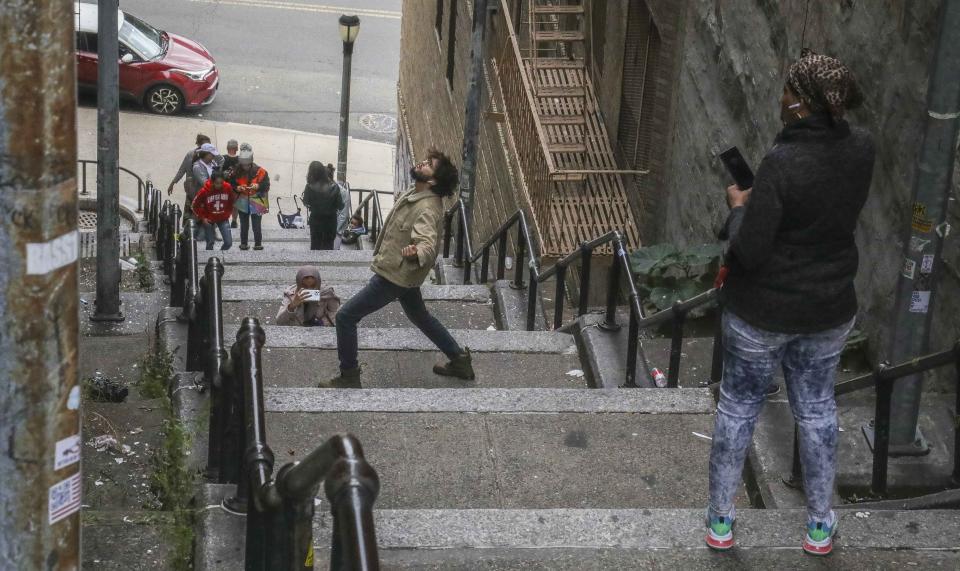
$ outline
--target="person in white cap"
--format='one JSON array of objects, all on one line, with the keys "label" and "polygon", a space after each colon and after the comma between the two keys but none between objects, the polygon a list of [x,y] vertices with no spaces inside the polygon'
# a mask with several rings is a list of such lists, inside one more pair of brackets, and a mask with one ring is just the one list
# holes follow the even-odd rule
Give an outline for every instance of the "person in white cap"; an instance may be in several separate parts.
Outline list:
[{"label": "person in white cap", "polygon": [[235,207],[239,213],[240,219],[241,241],[239,248],[244,251],[248,249],[248,236],[251,225],[254,237],[254,250],[263,250],[262,239],[262,215],[269,212],[269,201],[268,194],[270,186],[270,180],[267,171],[255,163],[252,146],[247,143],[241,143],[238,155],[238,163],[233,173],[231,184],[239,195],[235,203]]}]

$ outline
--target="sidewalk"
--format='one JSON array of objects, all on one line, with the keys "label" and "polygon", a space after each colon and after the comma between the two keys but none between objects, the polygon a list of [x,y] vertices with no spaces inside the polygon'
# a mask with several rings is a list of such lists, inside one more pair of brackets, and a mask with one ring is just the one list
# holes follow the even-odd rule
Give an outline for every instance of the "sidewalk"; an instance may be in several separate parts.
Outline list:
[{"label": "sidewalk", "polygon": [[[229,138],[250,143],[254,149],[255,161],[269,172],[271,178],[270,213],[264,217],[264,228],[277,228],[276,198],[280,196],[285,214],[294,211],[293,196],[302,194],[308,165],[313,160],[337,164],[338,137],[290,130],[226,122],[217,122],[194,118],[156,116],[143,113],[120,112],[120,166],[132,171],[165,191],[176,172],[185,153],[192,146],[197,133],[203,133],[211,137],[213,143],[223,154]],[[348,150],[348,181],[353,188],[374,189],[393,192],[394,145],[350,138]],[[96,160],[97,136],[97,114],[94,108],[77,107],[78,159]],[[136,185],[128,175],[120,173],[121,199],[136,201]],[[182,205],[184,198],[182,181],[174,187],[172,199]],[[88,168],[88,188],[95,193],[96,171]],[[392,205],[392,197],[381,197],[384,215]],[[354,194],[353,203],[356,208],[357,198]]]}]

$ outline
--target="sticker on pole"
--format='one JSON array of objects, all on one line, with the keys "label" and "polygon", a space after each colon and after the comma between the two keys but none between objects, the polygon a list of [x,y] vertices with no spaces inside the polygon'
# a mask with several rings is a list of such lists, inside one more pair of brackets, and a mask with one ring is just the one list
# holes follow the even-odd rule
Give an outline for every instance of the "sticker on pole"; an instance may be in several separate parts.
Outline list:
[{"label": "sticker on pole", "polygon": [[927,313],[929,307],[931,292],[929,291],[912,291],[909,309],[910,313]]},{"label": "sticker on pole", "polygon": [[925,234],[930,232],[933,227],[933,220],[928,217],[927,212],[927,208],[925,204],[917,202],[918,203],[914,203],[911,224],[912,229]]},{"label": "sticker on pole", "polygon": [[904,265],[902,271],[902,275],[907,278],[912,280],[915,276],[916,264],[914,260],[908,258],[904,260]]},{"label": "sticker on pole", "polygon": [[81,494],[82,484],[81,473],[78,472],[54,485],[49,488],[48,500],[49,524],[51,525],[63,519],[80,510],[81,504]]},{"label": "sticker on pole", "polygon": [[59,470],[63,468],[79,462],[81,449],[80,439],[80,435],[74,435],[60,440],[56,443],[55,452],[55,458],[54,469]]},{"label": "sticker on pole", "polygon": [[41,243],[32,243],[26,245],[27,275],[44,275],[76,261],[78,256],[79,242],[77,231],[72,231],[57,238]]},{"label": "sticker on pole", "polygon": [[920,274],[928,274],[932,273],[934,264],[934,255],[931,254],[927,254],[922,257],[922,261],[920,269]]}]

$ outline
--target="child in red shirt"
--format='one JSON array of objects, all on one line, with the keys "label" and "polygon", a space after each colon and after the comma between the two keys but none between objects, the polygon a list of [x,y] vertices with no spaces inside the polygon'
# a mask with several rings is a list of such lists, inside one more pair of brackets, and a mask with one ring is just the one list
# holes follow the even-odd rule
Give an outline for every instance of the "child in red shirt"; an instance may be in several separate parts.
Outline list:
[{"label": "child in red shirt", "polygon": [[236,196],[231,185],[224,180],[224,176],[220,170],[215,170],[205,184],[197,193],[192,203],[192,208],[196,217],[202,224],[205,236],[207,250],[213,250],[215,238],[214,226],[219,229],[223,242],[221,250],[228,250],[232,245],[232,236],[229,222],[231,217]]}]

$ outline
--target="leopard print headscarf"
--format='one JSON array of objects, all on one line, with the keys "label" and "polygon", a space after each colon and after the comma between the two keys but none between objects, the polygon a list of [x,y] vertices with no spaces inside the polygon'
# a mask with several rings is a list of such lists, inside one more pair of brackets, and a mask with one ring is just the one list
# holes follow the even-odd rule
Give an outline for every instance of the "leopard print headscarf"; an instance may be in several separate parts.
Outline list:
[{"label": "leopard print headscarf", "polygon": [[850,69],[833,57],[817,54],[805,47],[801,52],[801,58],[790,66],[787,77],[787,86],[814,112],[828,112],[836,120],[842,119],[845,111],[859,106],[863,101],[863,96]]}]

